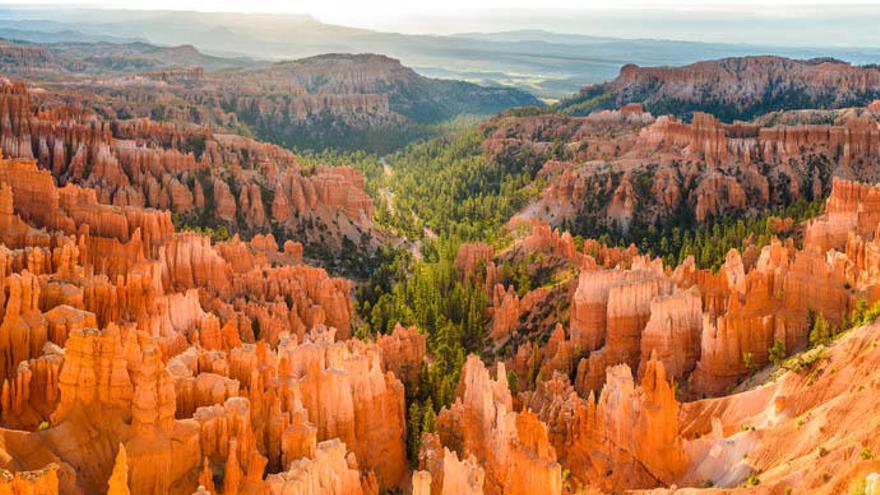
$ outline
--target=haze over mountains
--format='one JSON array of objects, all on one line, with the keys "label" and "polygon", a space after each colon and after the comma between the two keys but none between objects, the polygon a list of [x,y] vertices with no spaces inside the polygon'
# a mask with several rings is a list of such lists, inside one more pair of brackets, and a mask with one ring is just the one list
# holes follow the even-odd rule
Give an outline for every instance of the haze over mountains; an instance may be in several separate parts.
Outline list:
[{"label": "haze over mountains", "polygon": [[[716,11],[701,28],[688,13],[659,15],[643,25],[616,24],[622,38],[666,19],[686,37],[722,42],[733,29],[801,45],[809,36],[840,48],[812,49],[627,39],[547,32],[584,22],[584,12],[564,18],[545,8],[524,29],[503,15],[475,27],[462,21],[452,35],[392,34],[323,23],[307,16],[39,8],[0,12],[0,113],[0,495],[880,495],[880,82],[874,49],[847,49],[847,42],[870,46],[871,8],[807,16],[800,34],[783,25],[773,34],[753,7],[724,24]],[[405,0],[375,0],[364,7],[350,0],[347,16],[387,7]],[[811,58],[730,55],[763,49]],[[446,12],[458,11],[463,0],[445,0]]]},{"label": "haze over mountains", "polygon": [[24,77],[57,90],[40,93],[53,101],[85,106],[103,116],[114,119],[148,117],[163,121],[203,124],[254,136],[291,148],[319,150],[337,149],[387,153],[414,139],[434,135],[459,116],[489,115],[516,106],[543,104],[530,93],[513,87],[483,86],[463,81],[427,78],[387,56],[368,54],[328,54],[291,61],[271,62],[206,55],[190,45],[159,47],[141,42],[120,44],[105,42],[60,42],[45,44],[0,40],[0,69],[5,75]]},{"label": "haze over mountains", "polygon": [[[545,98],[560,98],[575,92],[583,85],[605,81],[616,76],[620,67],[628,63],[644,66],[683,65],[701,60],[735,56],[773,54],[798,58],[831,56],[857,64],[873,63],[880,59],[880,48],[866,44],[851,47],[841,46],[839,38],[815,38],[814,43],[827,46],[774,46],[770,44],[712,43],[641,38],[627,39],[550,32],[544,29],[530,29],[493,33],[477,32],[449,35],[402,34],[326,24],[310,16],[162,11],[102,10],[77,8],[5,7],[0,10],[0,36],[11,39],[45,42],[70,41],[142,41],[164,46],[193,45],[208,54],[269,60],[295,59],[326,53],[380,53],[396,58],[424,75],[517,86]],[[586,22],[601,31],[602,21]],[[657,15],[648,17],[657,23]]]}]

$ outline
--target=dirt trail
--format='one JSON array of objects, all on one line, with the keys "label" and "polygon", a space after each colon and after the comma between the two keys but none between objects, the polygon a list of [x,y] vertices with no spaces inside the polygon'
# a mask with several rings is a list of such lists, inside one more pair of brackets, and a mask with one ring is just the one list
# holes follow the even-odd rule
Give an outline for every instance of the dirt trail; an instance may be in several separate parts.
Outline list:
[{"label": "dirt trail", "polygon": [[[388,164],[386,157],[380,157],[380,162],[383,167],[383,174],[385,179],[385,184],[377,190],[379,195],[387,205],[388,209],[391,214],[397,214],[393,191],[389,188],[390,179],[393,175],[394,171],[390,164]],[[422,255],[421,251],[422,243],[422,239],[417,239],[410,241],[403,241],[403,244],[407,244],[415,259],[422,260]],[[427,239],[433,239],[437,238],[437,234],[427,227],[424,227],[423,234]],[[417,222],[422,220],[416,216]]]}]

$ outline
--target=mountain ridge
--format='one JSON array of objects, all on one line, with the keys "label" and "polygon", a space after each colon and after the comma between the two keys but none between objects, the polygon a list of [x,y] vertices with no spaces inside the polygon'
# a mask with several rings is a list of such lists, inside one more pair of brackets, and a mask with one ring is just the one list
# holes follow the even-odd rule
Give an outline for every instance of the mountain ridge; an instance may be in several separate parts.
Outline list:
[{"label": "mountain ridge", "polygon": [[[0,11],[0,36],[3,27],[38,30],[49,21],[57,31],[59,25],[98,35],[125,37],[137,36],[159,45],[194,44],[209,53],[221,55],[236,54],[271,60],[298,58],[329,52],[372,52],[385,53],[401,60],[405,65],[420,68],[424,74],[450,74],[453,78],[471,80],[491,79],[497,83],[516,86],[546,98],[563,98],[583,86],[613,78],[620,66],[632,61],[641,65],[680,65],[725,56],[747,55],[770,52],[793,57],[808,57],[830,54],[859,64],[880,61],[880,49],[861,46],[817,48],[728,44],[636,38],[630,39],[610,38],[597,44],[561,43],[568,35],[555,33],[533,43],[514,39],[507,41],[482,39],[478,44],[466,37],[405,34],[326,24],[312,18],[304,25],[294,16],[279,16],[274,21],[265,15],[260,16],[162,12],[124,12],[109,10],[74,10],[66,16],[37,9],[29,11],[31,21],[23,20],[12,10]],[[291,32],[299,33],[295,41],[287,35]],[[481,72],[488,77],[474,76],[473,72]],[[259,20],[267,22],[267,26],[259,27]],[[228,28],[220,32],[215,30],[221,27]]]},{"label": "mountain ridge", "polygon": [[584,87],[579,94],[560,102],[556,108],[561,111],[582,116],[596,110],[615,108],[631,103],[639,103],[654,114],[671,113],[688,119],[694,111],[706,111],[724,120],[747,120],[770,111],[806,108],[839,108],[847,106],[865,106],[880,97],[880,70],[868,66],[860,67],[829,57],[797,59],[768,55],[761,56],[731,57],[701,62],[679,67],[640,67],[634,64],[624,65],[615,79],[607,82]]}]

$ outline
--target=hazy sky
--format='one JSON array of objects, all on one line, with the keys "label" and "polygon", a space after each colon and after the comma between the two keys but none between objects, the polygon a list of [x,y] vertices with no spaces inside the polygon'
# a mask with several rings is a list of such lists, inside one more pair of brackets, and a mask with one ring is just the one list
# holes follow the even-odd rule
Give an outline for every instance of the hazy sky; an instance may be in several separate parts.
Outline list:
[{"label": "hazy sky", "polygon": [[102,0],[87,2],[80,0],[0,0],[4,4],[55,4],[100,7],[236,12],[309,14],[326,23],[405,33],[443,34],[531,29],[622,38],[657,38],[661,39],[761,44],[766,43],[784,46],[880,46],[880,0],[846,0],[842,3],[830,0],[652,0],[330,0]]},{"label": "hazy sky", "polygon": [[[440,19],[497,11],[568,11],[654,9],[682,11],[694,13],[728,11],[733,13],[758,15],[763,17],[792,16],[811,11],[810,4],[840,7],[841,3],[831,1],[805,2],[801,0],[540,0],[350,0],[106,0],[93,1],[71,0],[4,0],[3,4],[57,4],[125,8],[270,13],[308,13],[325,22],[368,27],[380,27],[406,19],[436,17]],[[880,0],[846,0],[847,5],[880,5]]]}]

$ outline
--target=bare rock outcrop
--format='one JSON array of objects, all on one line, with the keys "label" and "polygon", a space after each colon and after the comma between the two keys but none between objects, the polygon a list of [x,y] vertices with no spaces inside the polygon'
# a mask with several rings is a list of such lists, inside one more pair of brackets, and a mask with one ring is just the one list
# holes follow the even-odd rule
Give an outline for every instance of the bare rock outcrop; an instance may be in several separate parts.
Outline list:
[{"label": "bare rock outcrop", "polygon": [[437,431],[442,445],[449,447],[464,456],[474,456],[485,470],[484,492],[488,494],[531,493],[538,491],[551,494],[560,494],[562,489],[561,467],[556,461],[556,454],[548,439],[547,427],[534,414],[527,412],[519,413],[513,412],[512,401],[503,364],[498,364],[497,379],[490,378],[488,370],[476,356],[470,355],[462,373],[462,394],[450,408],[442,410],[437,419]]}]

